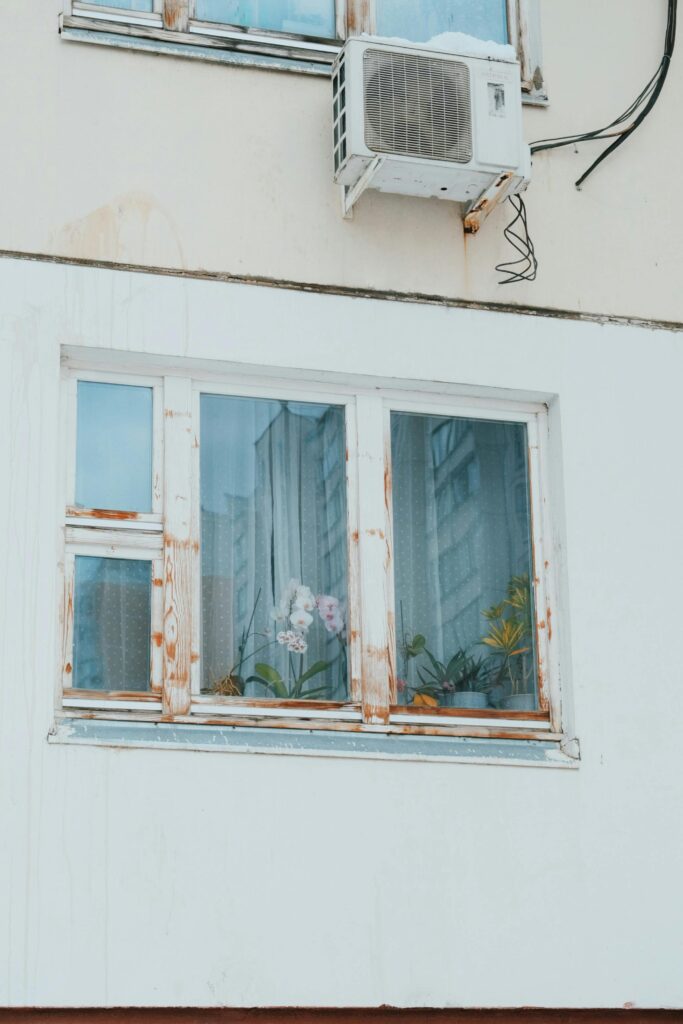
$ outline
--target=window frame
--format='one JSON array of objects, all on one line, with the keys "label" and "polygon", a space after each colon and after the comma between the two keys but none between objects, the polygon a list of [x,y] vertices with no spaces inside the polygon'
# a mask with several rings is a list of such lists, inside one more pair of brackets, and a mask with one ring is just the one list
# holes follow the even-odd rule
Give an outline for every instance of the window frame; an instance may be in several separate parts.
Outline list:
[{"label": "window frame", "polygon": [[[477,397],[458,389],[417,382],[407,389],[333,380],[293,380],[281,371],[219,373],[164,370],[163,375],[97,371],[69,362],[63,368],[65,467],[65,494],[60,621],[60,677],[56,705],[57,716],[116,718],[147,721],[271,728],[553,741],[564,740],[560,697],[557,629],[550,630],[551,609],[556,605],[547,481],[548,409],[544,402]],[[201,651],[200,460],[199,405],[201,393],[340,404],[345,408],[347,513],[349,698],[347,702],[258,700],[200,694]],[[535,712],[406,707],[395,703],[394,585],[392,563],[391,439],[390,418],[392,410],[525,423],[527,428],[539,706]],[[151,683],[149,692],[123,691],[114,693],[76,690],[69,686],[73,659],[74,557],[80,554],[152,559]],[[153,510],[151,514],[74,509],[77,380],[143,385],[153,387]]]},{"label": "window frame", "polygon": [[[329,39],[201,21],[195,17],[196,0],[153,0],[153,12],[137,12],[90,3],[86,0],[63,0],[63,12],[60,19],[60,30],[86,30],[91,33],[115,33],[134,44],[135,38],[181,45],[183,50],[174,49],[174,53],[207,58],[199,48],[210,48],[216,51],[235,51],[272,61],[278,69],[302,70],[292,62],[307,62],[321,74],[328,74],[343,42],[347,37],[364,33],[373,34],[375,30],[375,0],[336,0],[335,9],[336,38]],[[541,68],[539,0],[506,0],[509,37],[520,61],[523,100],[533,103],[544,103],[546,99]]]}]

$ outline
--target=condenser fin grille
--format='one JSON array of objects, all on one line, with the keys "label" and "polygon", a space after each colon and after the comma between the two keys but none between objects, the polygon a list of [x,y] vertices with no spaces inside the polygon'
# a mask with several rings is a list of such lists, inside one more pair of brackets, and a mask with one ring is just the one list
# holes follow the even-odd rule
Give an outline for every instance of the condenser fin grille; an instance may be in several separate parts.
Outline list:
[{"label": "condenser fin grille", "polygon": [[472,158],[472,138],[470,76],[467,65],[459,61],[369,49],[364,52],[365,139],[368,148],[376,151],[468,164]]}]

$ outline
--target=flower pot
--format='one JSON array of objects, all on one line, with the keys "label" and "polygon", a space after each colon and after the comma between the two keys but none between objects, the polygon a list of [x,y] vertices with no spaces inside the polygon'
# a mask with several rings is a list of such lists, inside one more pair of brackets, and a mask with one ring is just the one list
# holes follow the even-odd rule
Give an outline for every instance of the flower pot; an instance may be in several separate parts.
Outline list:
[{"label": "flower pot", "polygon": [[442,705],[448,707],[474,709],[480,709],[488,707],[488,697],[486,693],[471,691],[461,691],[448,694],[444,694],[441,699]]},{"label": "flower pot", "polygon": [[506,710],[525,711],[531,711],[536,710],[536,698],[534,693],[521,693],[505,697],[500,703],[501,708]]}]

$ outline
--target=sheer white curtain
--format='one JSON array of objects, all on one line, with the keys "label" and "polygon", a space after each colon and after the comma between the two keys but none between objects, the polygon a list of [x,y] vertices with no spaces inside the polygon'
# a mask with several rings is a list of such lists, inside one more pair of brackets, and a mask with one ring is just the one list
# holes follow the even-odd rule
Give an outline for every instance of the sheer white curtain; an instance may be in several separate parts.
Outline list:
[{"label": "sheer white curtain", "polygon": [[[316,608],[311,611],[313,621],[305,632],[308,649],[304,656],[294,655],[274,640],[278,631],[292,628],[290,621],[275,622],[272,613],[291,579],[310,588],[314,595],[331,594],[346,604],[345,442],[343,409],[330,406],[206,395],[202,397],[201,422],[202,578],[203,685],[208,691],[231,672],[245,682],[259,661],[272,665],[286,681],[318,660],[334,662],[328,671],[317,676],[311,687],[327,686],[327,699],[344,699],[346,686],[340,671],[342,644],[325,628]],[[273,694],[253,684],[249,689],[252,696],[267,697]],[[250,635],[240,656],[245,633]]]},{"label": "sheer white curtain", "polygon": [[76,556],[75,571],[74,642],[73,684],[75,688],[109,691],[145,691],[150,687],[151,562],[90,556]]},{"label": "sheer white curtain", "polygon": [[401,656],[404,642],[419,634],[426,638],[426,647],[440,662],[447,662],[461,649],[474,658],[485,658],[491,649],[480,643],[490,627],[482,612],[505,599],[513,576],[531,577],[530,541],[531,529],[528,495],[525,427],[519,424],[397,413],[392,413],[392,468],[394,561],[399,677],[407,681],[409,689],[420,685],[418,670],[431,667],[425,656],[409,659]]}]

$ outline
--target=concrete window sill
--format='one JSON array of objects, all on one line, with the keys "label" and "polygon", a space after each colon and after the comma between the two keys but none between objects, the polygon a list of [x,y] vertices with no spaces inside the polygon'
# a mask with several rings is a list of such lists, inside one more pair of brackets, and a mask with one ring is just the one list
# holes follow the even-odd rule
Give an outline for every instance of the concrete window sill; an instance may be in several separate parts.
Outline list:
[{"label": "concrete window sill", "polygon": [[54,744],[81,744],[107,747],[188,750],[218,753],[287,755],[405,761],[504,764],[533,767],[576,768],[579,764],[576,740],[566,746],[555,741],[497,740],[456,737],[384,735],[380,733],[340,733],[315,730],[284,730],[261,728],[68,718],[58,719],[47,740]]}]

